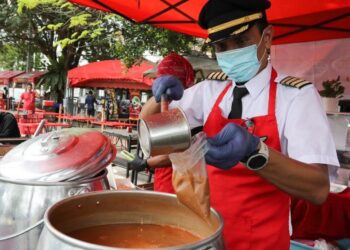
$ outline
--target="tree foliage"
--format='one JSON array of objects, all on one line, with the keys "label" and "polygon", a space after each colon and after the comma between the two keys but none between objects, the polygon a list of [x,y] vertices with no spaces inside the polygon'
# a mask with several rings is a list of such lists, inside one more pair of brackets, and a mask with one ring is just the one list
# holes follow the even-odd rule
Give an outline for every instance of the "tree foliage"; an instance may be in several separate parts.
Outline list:
[{"label": "tree foliage", "polygon": [[26,55],[24,50],[24,53],[21,49],[21,47],[17,47],[13,45],[9,44],[5,44],[1,46],[0,47],[0,69],[7,70],[13,69],[15,68],[19,70],[25,70],[26,66]]},{"label": "tree foliage", "polygon": [[[41,60],[41,64],[30,63],[30,65],[45,68],[49,72],[41,78],[40,83],[58,94],[59,99],[63,96],[65,85],[65,77],[68,70],[78,66],[82,60],[93,61],[111,59],[122,59],[128,67],[135,63],[140,62],[145,52],[153,53],[164,55],[172,51],[181,53],[190,54],[194,46],[198,45],[199,41],[194,38],[147,25],[136,25],[116,15],[74,5],[64,0],[8,0],[0,3],[0,50],[5,51],[8,58],[0,59],[12,61],[14,57],[23,58],[22,62],[32,58],[39,58],[32,55],[28,57],[28,54],[39,52],[43,54],[45,59]],[[12,63],[14,69],[21,64]]]},{"label": "tree foliage", "polygon": [[323,88],[324,89],[319,91],[319,94],[323,97],[335,98],[339,98],[343,95],[345,88],[342,84],[341,80],[339,75],[336,79],[328,80],[327,80],[322,83]]},{"label": "tree foliage", "polygon": [[147,51],[152,54],[164,56],[174,51],[183,54],[190,55],[196,47],[203,42],[193,37],[181,34],[168,30],[148,25],[135,24],[118,16],[114,16],[120,28],[118,39],[115,46],[118,57],[124,61],[129,66],[136,62],[138,58],[141,58],[143,54]]},{"label": "tree foliage", "polygon": [[[87,28],[83,26],[77,25],[77,19],[71,17],[78,17],[85,14],[85,9],[81,9],[74,6],[61,0],[32,0],[28,1],[24,0],[18,0],[18,2],[12,1],[0,3],[0,34],[1,38],[0,47],[4,47],[10,44],[19,48],[25,48],[27,54],[27,61],[31,61],[29,65],[33,65],[33,61],[28,59],[35,58],[32,54],[39,50],[46,58],[42,60],[44,68],[49,72],[41,78],[40,83],[44,85],[47,89],[50,88],[52,93],[54,93],[58,99],[62,99],[65,88],[65,77],[68,70],[77,67],[85,52],[97,48],[101,53],[94,59],[109,59],[115,57],[113,44],[102,36],[98,38],[91,38],[91,36],[80,37],[80,39],[73,42],[69,42],[65,43],[65,39],[69,38],[74,34],[80,36]],[[99,30],[101,27],[96,28],[93,24],[99,21],[104,14],[97,11],[90,11],[88,29],[89,27],[93,33],[95,29]],[[108,24],[101,24],[107,27]],[[71,23],[72,19],[76,21]]]}]

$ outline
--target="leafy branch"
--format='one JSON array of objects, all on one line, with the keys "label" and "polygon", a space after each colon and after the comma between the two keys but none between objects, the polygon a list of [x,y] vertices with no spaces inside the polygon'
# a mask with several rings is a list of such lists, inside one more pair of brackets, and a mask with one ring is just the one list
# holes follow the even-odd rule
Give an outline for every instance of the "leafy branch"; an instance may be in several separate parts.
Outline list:
[{"label": "leafy branch", "polygon": [[319,92],[320,95],[324,97],[340,98],[343,94],[345,89],[340,80],[340,76],[339,76],[335,79],[331,80],[327,80],[322,83],[322,85],[324,89],[320,91]]}]

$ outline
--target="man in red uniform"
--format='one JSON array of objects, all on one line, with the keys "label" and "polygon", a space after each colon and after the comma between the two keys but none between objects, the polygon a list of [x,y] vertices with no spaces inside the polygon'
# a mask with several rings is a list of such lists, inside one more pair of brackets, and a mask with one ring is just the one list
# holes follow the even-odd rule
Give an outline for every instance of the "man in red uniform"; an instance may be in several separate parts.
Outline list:
[{"label": "man in red uniform", "polygon": [[202,125],[207,137],[209,149],[205,157],[208,167],[211,205],[224,217],[224,238],[228,250],[244,250],[249,249],[268,250],[275,249],[282,250],[289,249],[290,243],[288,226],[290,195],[318,204],[325,201],[329,192],[328,165],[339,165],[331,132],[317,89],[308,81],[276,72],[269,60],[269,56],[273,35],[273,27],[268,24],[265,11],[270,5],[269,0],[209,0],[200,12],[199,21],[201,27],[208,30],[208,41],[214,48],[218,63],[223,72],[218,72],[207,79],[184,91],[181,84],[174,78],[159,77],[152,87],[154,98],[149,100],[142,110],[141,117],[158,112],[160,108],[159,102],[162,95],[167,94],[169,99],[174,100],[169,104],[170,109],[178,107],[182,108],[192,128]]},{"label": "man in red uniform", "polygon": [[18,105],[18,107],[19,109],[23,100],[23,110],[29,114],[34,114],[35,112],[35,99],[36,95],[35,91],[32,90],[32,84],[27,84],[26,91],[27,92],[22,93],[20,97],[20,101]]},{"label": "man in red uniform", "polygon": [[[130,169],[138,171],[143,171],[147,168],[155,172],[154,179],[154,191],[164,192],[171,193],[175,193],[172,184],[172,168],[169,164],[168,156],[157,156],[147,159],[141,159],[136,157],[134,161],[130,162]],[[165,76],[175,76],[182,84],[185,89],[193,85],[194,81],[194,75],[193,68],[189,61],[183,57],[173,52],[164,58],[159,64],[157,68],[157,77]]]}]

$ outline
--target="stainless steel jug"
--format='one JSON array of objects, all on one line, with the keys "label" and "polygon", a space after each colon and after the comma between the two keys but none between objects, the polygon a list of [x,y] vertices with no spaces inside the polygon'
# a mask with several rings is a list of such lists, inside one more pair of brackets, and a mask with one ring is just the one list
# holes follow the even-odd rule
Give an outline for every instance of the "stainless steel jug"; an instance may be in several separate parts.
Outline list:
[{"label": "stainless steel jug", "polygon": [[184,112],[178,108],[151,115],[139,120],[138,127],[138,135],[141,149],[147,159],[150,156],[168,154],[185,150],[190,147],[191,141],[191,130]]}]

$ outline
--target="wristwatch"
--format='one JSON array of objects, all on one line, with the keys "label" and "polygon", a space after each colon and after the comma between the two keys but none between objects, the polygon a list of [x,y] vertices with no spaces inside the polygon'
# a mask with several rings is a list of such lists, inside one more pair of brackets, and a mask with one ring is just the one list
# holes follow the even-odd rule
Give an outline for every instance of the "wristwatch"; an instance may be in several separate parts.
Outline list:
[{"label": "wristwatch", "polygon": [[263,168],[267,165],[269,157],[269,151],[268,147],[264,142],[260,141],[260,149],[254,152],[243,160],[241,162],[249,169],[255,171],[259,170]]}]

